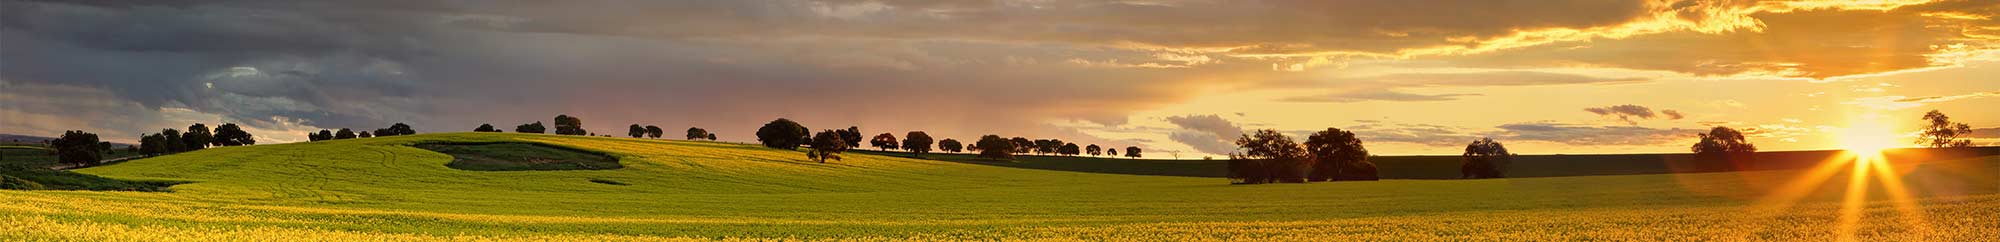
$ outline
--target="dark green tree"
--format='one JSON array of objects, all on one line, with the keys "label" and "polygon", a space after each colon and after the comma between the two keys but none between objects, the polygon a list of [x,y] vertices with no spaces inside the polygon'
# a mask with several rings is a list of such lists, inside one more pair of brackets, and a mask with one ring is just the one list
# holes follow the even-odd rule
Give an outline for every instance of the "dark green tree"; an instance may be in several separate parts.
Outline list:
[{"label": "dark green tree", "polygon": [[587,130],[583,128],[583,125],[579,118],[574,117],[563,114],[554,118],[555,133],[561,135],[585,135],[590,134]]},{"label": "dark green tree", "polygon": [[1073,143],[1064,143],[1061,147],[1057,148],[1057,153],[1061,155],[1070,156],[1074,156],[1079,154],[1082,152],[1080,147]]},{"label": "dark green tree", "polygon": [[912,131],[907,133],[902,142],[901,147],[915,155],[922,155],[930,152],[934,141],[927,133],[920,131]]},{"label": "dark green tree", "polygon": [[870,141],[871,146],[878,148],[884,151],[890,149],[895,149],[899,148],[900,143],[898,142],[896,137],[889,133],[883,133],[873,137]]},{"label": "dark green tree", "polygon": [[792,150],[807,142],[810,138],[806,127],[788,119],[781,118],[770,122],[759,128],[756,134],[760,143],[767,147],[779,149]]},{"label": "dark green tree", "polygon": [[101,154],[99,144],[99,137],[95,134],[78,130],[66,131],[60,138],[50,141],[51,147],[55,149],[58,157],[58,161],[65,164],[86,165],[96,165],[101,158]]},{"label": "dark green tree", "polygon": [[387,130],[395,135],[413,135],[417,133],[417,132],[413,130],[411,126],[403,123],[396,123],[387,128]]},{"label": "dark green tree", "polygon": [[961,142],[957,140],[948,138],[942,140],[938,142],[938,146],[939,150],[946,152],[955,153],[962,152],[965,148]]},{"label": "dark green tree", "polygon": [[1367,160],[1368,153],[1362,141],[1354,133],[1334,128],[1317,132],[1309,136],[1307,141],[1303,143],[1314,162],[1311,170],[1308,175],[1308,180],[1312,181],[1341,180],[1378,180],[1377,169],[1375,165]]},{"label": "dark green tree", "polygon": [[1035,147],[1035,143],[1031,140],[1023,137],[1014,137],[1008,140],[1012,143],[1012,149],[1010,152],[1017,154],[1025,154],[1033,151]]},{"label": "dark green tree", "polygon": [[308,137],[309,141],[321,141],[330,140],[334,139],[334,134],[331,130],[322,129],[321,131],[308,133]]},{"label": "dark green tree", "polygon": [[1142,150],[1135,146],[1129,146],[1125,148],[1124,156],[1131,158],[1142,158]]},{"label": "dark green tree", "polygon": [[685,138],[689,140],[693,140],[702,139],[708,136],[709,132],[704,129],[696,127],[691,127],[686,130]]},{"label": "dark green tree", "polygon": [[538,121],[533,123],[520,125],[516,127],[515,132],[520,133],[546,133],[546,127],[540,122]]},{"label": "dark green tree", "polygon": [[1009,139],[1001,137],[997,135],[985,135],[975,142],[973,146],[980,154],[976,157],[1003,160],[1011,160],[1016,150],[1014,147],[1015,142]]},{"label": "dark green tree", "polygon": [[215,138],[213,134],[209,128],[203,124],[199,123],[195,123],[187,128],[188,129],[182,136],[183,147],[190,151],[203,149],[213,142]]},{"label": "dark green tree", "polygon": [[473,132],[500,132],[500,130],[499,130],[490,124],[481,124],[481,125],[474,129]]},{"label": "dark green tree", "polygon": [[215,139],[212,144],[218,146],[231,146],[254,145],[255,141],[253,135],[244,130],[232,123],[225,123],[215,129],[214,133]]},{"label": "dark green tree", "polygon": [[[1262,129],[1250,134],[1241,135],[1235,143],[1245,152],[1240,155],[1233,155],[1229,164],[1230,178],[1236,182],[1250,184],[1273,182],[1299,183],[1307,181],[1304,171],[1310,167],[1312,160],[1306,148],[1274,129]],[[1128,149],[1127,155],[1138,153]]]},{"label": "dark green tree", "polygon": [[357,138],[357,135],[350,129],[346,128],[342,128],[333,133],[333,139],[350,139]]},{"label": "dark green tree", "polygon": [[1495,178],[1503,178],[1511,163],[1513,155],[1501,143],[1488,138],[1474,141],[1467,146],[1463,155],[1464,161],[1461,167],[1462,178],[1472,179]]},{"label": "dark green tree", "polygon": [[642,126],[638,124],[633,124],[628,127],[628,136],[635,138],[641,138],[648,134],[647,130]]},{"label": "dark green tree", "polygon": [[859,143],[865,140],[863,134],[859,131],[858,126],[851,126],[847,129],[843,130],[835,130],[845,141],[849,142],[848,147],[861,147]]},{"label": "dark green tree", "polygon": [[652,125],[648,125],[644,127],[646,136],[650,138],[658,139],[658,138],[662,137],[664,133],[663,129],[657,126]]},{"label": "dark green tree", "polygon": [[1085,147],[1085,151],[1088,155],[1093,156],[1098,156],[1102,154],[1103,150],[1101,147],[1095,144],[1092,144]]},{"label": "dark green tree", "polygon": [[834,160],[841,160],[840,154],[848,149],[847,143],[836,130],[825,130],[814,135],[811,139],[809,150],[807,153],[809,159],[824,163],[829,159]]}]

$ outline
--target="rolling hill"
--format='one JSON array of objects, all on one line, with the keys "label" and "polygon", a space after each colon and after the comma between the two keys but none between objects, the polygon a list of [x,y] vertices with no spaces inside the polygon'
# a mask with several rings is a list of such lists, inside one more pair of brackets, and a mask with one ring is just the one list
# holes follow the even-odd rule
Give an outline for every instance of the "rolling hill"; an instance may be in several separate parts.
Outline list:
[{"label": "rolling hill", "polygon": [[[109,178],[190,182],[163,192],[0,191],[0,240],[268,240],[309,236],[331,240],[599,240],[632,241],[710,239],[977,240],[1346,240],[1448,240],[1789,239],[1826,240],[1832,235],[1848,173],[1823,183],[1807,183],[1796,204],[1766,197],[1807,170],[1466,180],[1396,180],[1305,184],[1229,185],[1220,178],[1118,174],[1037,169],[861,154],[825,164],[807,161],[802,153],[741,144],[500,133],[446,133],[286,144],[216,148],[76,170]],[[1918,203],[1917,216],[1906,216],[1881,185],[1871,186],[1855,236],[1865,239],[1977,240],[2000,231],[2000,177],[2000,157],[1989,157],[1900,164],[1898,172]],[[447,168],[453,157],[411,145],[441,143],[525,142],[600,153],[616,158],[623,168],[600,170],[526,171],[476,171]]]}]

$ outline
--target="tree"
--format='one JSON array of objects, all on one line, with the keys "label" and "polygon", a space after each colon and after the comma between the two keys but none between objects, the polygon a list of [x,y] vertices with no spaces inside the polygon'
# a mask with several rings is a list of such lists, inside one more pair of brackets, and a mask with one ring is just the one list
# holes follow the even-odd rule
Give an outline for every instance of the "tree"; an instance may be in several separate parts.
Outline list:
[{"label": "tree", "polygon": [[902,142],[902,148],[913,153],[915,155],[922,155],[930,152],[934,141],[927,133],[920,131],[912,131],[906,134],[905,138]]},{"label": "tree", "polygon": [[704,129],[696,127],[691,127],[687,129],[685,137],[689,140],[693,140],[705,138],[710,134]]},{"label": "tree", "polygon": [[59,162],[67,164],[86,165],[95,165],[101,158],[98,135],[78,130],[71,131],[66,131],[60,138],[50,141],[50,146],[56,150]]},{"label": "tree", "polygon": [[309,141],[321,141],[330,140],[334,139],[334,133],[329,130],[323,129],[318,132],[308,133],[308,137]]},{"label": "tree", "polygon": [[717,138],[716,134],[712,133],[708,133],[706,136],[706,139],[710,141],[713,141],[717,139]]},{"label": "tree", "polygon": [[651,138],[658,139],[664,135],[663,129],[657,126],[652,125],[648,125],[644,127],[645,131],[645,135]]},{"label": "tree", "polygon": [[871,146],[876,147],[885,151],[889,149],[895,149],[899,148],[899,143],[893,135],[889,133],[883,133],[873,137],[870,141]]},{"label": "tree", "polygon": [[1088,155],[1093,156],[1098,156],[1103,154],[1103,149],[1099,146],[1095,144],[1092,144],[1085,147],[1085,151]]},{"label": "tree", "polygon": [[355,133],[350,129],[346,128],[342,128],[337,131],[333,132],[332,139],[352,139],[357,137]]},{"label": "tree", "polygon": [[1308,181],[1345,180],[1379,180],[1375,164],[1366,160],[1368,153],[1363,144],[1352,132],[1340,130],[1336,128],[1329,128],[1310,135],[1304,144],[1309,154],[1313,159],[1313,168],[1308,174]]},{"label": "tree", "polygon": [[848,144],[841,136],[839,132],[835,130],[825,130],[814,135],[811,139],[810,148],[807,154],[810,159],[823,163],[829,159],[836,160],[841,160],[839,154],[849,149]]},{"label": "tree", "polygon": [[963,144],[959,141],[952,139],[947,138],[942,140],[938,142],[938,146],[939,150],[947,152],[954,153],[962,152],[964,148]]},{"label": "tree", "polygon": [[1055,139],[1039,139],[1037,140],[1033,140],[1034,150],[1035,153],[1044,155],[1057,153],[1058,149],[1065,143]]},{"label": "tree", "polygon": [[860,147],[860,143],[864,140],[862,133],[859,131],[858,126],[851,126],[844,130],[835,130],[841,137],[848,142],[848,147]]},{"label": "tree", "polygon": [[644,127],[638,124],[631,124],[628,129],[628,136],[635,138],[641,138],[645,136],[648,132]]},{"label": "tree", "polygon": [[[402,123],[396,123],[392,125],[386,130],[395,135],[413,135],[417,133],[409,125]],[[377,135],[380,136],[380,134]]]},{"label": "tree", "polygon": [[[1312,163],[1306,148],[1274,129],[1262,129],[1250,134],[1241,135],[1235,143],[1245,152],[1240,155],[1232,155],[1229,167],[1230,178],[1238,183],[1254,184],[1258,183],[1275,182],[1301,183],[1306,182],[1305,171]],[[1136,149],[1128,149],[1127,156],[1138,153]]]},{"label": "tree", "polygon": [[1035,147],[1035,143],[1027,138],[1021,137],[1014,137],[1008,140],[1012,143],[1012,149],[1010,152],[1018,154],[1023,154],[1031,152]]},{"label": "tree", "polygon": [[1727,127],[1719,126],[1711,129],[1710,133],[1698,134],[1700,141],[1691,147],[1697,161],[1696,168],[1701,171],[1722,171],[1737,170],[1741,167],[1749,166],[1754,158],[1754,153],[1757,149],[1754,144],[1747,142],[1746,138],[1740,131]]},{"label": "tree", "polygon": [[574,117],[563,114],[557,116],[554,118],[555,134],[562,135],[585,135],[590,133],[582,127],[582,123],[579,118]]},{"label": "tree", "polygon": [[1937,110],[1931,110],[1924,115],[1922,119],[1927,121],[1928,125],[1922,130],[1916,142],[1918,145],[1926,145],[1933,148],[1960,147],[1966,147],[1971,146],[1971,139],[1959,139],[1960,136],[1969,136],[1971,132],[1970,126],[1965,123],[1952,123],[1948,116]]},{"label": "tree", "polygon": [[490,124],[483,124],[472,130],[475,132],[500,132],[500,130],[499,130]]},{"label": "tree", "polygon": [[357,137],[360,138],[370,138],[374,136],[368,132],[357,132]]},{"label": "tree", "polygon": [[1073,143],[1065,143],[1064,145],[1057,149],[1057,153],[1063,155],[1069,156],[1073,156],[1077,155],[1081,153],[1081,148]]},{"label": "tree", "polygon": [[1473,141],[1467,146],[1463,155],[1464,161],[1461,166],[1462,178],[1470,179],[1503,178],[1511,163],[1513,155],[1501,143],[1488,138]]},{"label": "tree", "polygon": [[165,154],[167,150],[165,143],[167,142],[163,135],[155,133],[155,134],[143,135],[140,141],[140,150],[144,155],[151,156],[155,156]]},{"label": "tree", "polygon": [[1117,157],[1118,155],[1118,149],[1114,148],[1110,148],[1105,150],[1107,156]]},{"label": "tree", "polygon": [[1142,156],[1141,149],[1135,146],[1127,146],[1124,153],[1126,157],[1135,158],[1141,158]]},{"label": "tree", "polygon": [[980,152],[976,157],[983,158],[1005,160],[1010,160],[1013,158],[1012,154],[1015,153],[1014,143],[1010,139],[1002,138],[997,135],[985,135],[975,142],[973,147]]},{"label": "tree", "polygon": [[190,151],[203,149],[216,139],[208,127],[200,123],[195,123],[187,128],[188,129],[182,136],[182,143],[185,148]]},{"label": "tree", "polygon": [[397,134],[396,132],[392,131],[387,128],[379,128],[371,132],[378,137],[383,137],[396,136]]},{"label": "tree", "polygon": [[520,133],[545,133],[547,128],[540,122],[538,121],[533,123],[527,124],[523,124],[516,127],[515,132]]},{"label": "tree", "polygon": [[809,140],[807,128],[793,121],[784,118],[780,118],[766,124],[759,129],[756,134],[759,140],[764,146],[772,148],[791,150],[795,149]]},{"label": "tree", "polygon": [[215,140],[211,144],[218,146],[231,146],[254,145],[255,141],[253,135],[243,130],[233,123],[226,123],[215,128],[214,135]]}]

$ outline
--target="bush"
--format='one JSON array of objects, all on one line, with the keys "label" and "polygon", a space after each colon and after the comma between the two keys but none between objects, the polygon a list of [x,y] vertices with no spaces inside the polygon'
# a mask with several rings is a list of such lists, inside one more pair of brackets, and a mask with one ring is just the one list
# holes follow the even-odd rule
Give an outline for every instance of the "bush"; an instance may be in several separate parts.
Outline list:
[{"label": "bush", "polygon": [[33,181],[11,176],[4,175],[0,175],[0,189],[13,190],[42,190],[47,188],[41,184]]}]

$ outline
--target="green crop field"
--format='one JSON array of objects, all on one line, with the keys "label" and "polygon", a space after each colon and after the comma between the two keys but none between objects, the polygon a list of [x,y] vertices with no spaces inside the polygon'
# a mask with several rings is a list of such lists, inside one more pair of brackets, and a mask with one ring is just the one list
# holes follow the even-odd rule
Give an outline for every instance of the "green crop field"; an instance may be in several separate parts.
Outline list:
[{"label": "green crop field", "polygon": [[[862,153],[824,164],[807,161],[803,153],[742,144],[498,133],[448,133],[208,149],[76,170],[81,173],[128,180],[190,182],[171,187],[172,192],[0,191],[0,240],[185,240],[189,241],[274,240],[588,240],[631,241],[708,239],[955,240],[1255,240],[1284,241],[1475,240],[1831,240],[1845,234],[1864,240],[1990,241],[2000,225],[2000,157],[1898,162],[1886,186],[1879,173],[1864,173],[1865,189],[1849,189],[1851,174],[1794,170],[1712,173],[1552,177],[1469,180],[1396,180],[1296,184],[1230,185],[1221,178],[1122,174],[1027,167],[1018,164],[923,160]],[[530,142],[609,154],[624,166],[616,170],[472,171],[446,167],[454,157],[410,145],[438,143]],[[1136,162],[1088,165],[1111,167],[1147,164]],[[1848,203],[1846,194],[1866,194]]]}]

